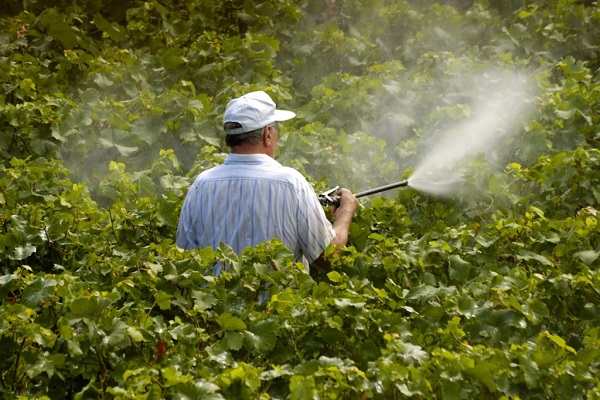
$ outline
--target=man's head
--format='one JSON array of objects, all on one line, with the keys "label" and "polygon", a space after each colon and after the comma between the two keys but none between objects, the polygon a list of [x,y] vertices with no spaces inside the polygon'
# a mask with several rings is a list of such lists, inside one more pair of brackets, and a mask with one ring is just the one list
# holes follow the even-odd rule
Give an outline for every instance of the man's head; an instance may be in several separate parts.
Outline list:
[{"label": "man's head", "polygon": [[295,113],[284,110],[277,110],[275,104],[269,96],[263,91],[256,91],[232,100],[228,103],[224,116],[224,129],[226,133],[226,144],[235,152],[258,153],[265,153],[274,158],[280,128],[279,121],[285,121],[294,117]]},{"label": "man's head", "polygon": [[[226,134],[231,135],[247,133],[263,128],[271,124],[288,120],[295,117],[295,113],[289,111],[276,109],[276,105],[267,93],[263,91],[256,91],[231,100],[226,107],[223,120]],[[241,126],[238,128],[228,128],[228,123],[237,123]]]}]

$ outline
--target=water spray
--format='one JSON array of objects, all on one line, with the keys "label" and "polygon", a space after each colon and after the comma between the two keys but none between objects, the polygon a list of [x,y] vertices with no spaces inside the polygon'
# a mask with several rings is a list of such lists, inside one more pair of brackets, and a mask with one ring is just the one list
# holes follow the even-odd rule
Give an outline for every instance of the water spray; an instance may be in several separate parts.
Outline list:
[{"label": "water spray", "polygon": [[[378,193],[400,187],[408,186],[408,180],[405,180],[398,182],[374,188],[360,192],[353,195],[357,198],[369,195]],[[339,206],[340,202],[340,197],[335,195],[340,186],[337,186],[319,195],[319,201],[323,206],[332,205]]]},{"label": "water spray", "polygon": [[[503,146],[507,144],[510,137],[520,132],[519,125],[523,123],[534,109],[534,89],[533,82],[526,74],[489,70],[482,74],[472,77],[477,89],[473,95],[472,106],[468,107],[468,118],[460,121],[447,129],[431,132],[427,136],[429,144],[425,156],[415,166],[410,177],[410,187],[416,191],[437,196],[452,197],[465,194],[463,185],[466,181],[468,169],[472,168],[468,162],[470,158],[481,155],[488,161],[501,158]],[[409,185],[408,179],[399,182],[356,193],[357,198]],[[336,193],[339,187],[335,187],[320,195],[319,200],[322,205],[339,205],[340,200]]]}]

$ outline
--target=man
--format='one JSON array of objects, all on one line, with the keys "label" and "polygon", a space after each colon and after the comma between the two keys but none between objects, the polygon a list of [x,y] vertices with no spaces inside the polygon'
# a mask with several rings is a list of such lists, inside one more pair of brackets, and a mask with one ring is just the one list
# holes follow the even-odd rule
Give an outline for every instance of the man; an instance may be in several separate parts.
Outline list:
[{"label": "man", "polygon": [[[264,91],[256,91],[231,100],[227,105],[224,115],[224,128],[226,135],[226,143],[232,150],[223,164],[201,173],[189,189],[180,216],[176,244],[185,249],[210,247],[215,248],[221,243],[229,244],[238,255],[245,247],[252,247],[262,242],[277,238],[293,252],[296,261],[301,261],[308,272],[310,263],[315,262],[319,265],[327,265],[322,253],[331,242],[338,254],[347,242],[350,223],[357,207],[357,200],[347,188],[339,191],[340,205],[333,209],[335,217],[333,224],[328,221],[312,187],[298,171],[282,165],[274,159],[280,127],[279,123],[295,117],[295,113],[277,109],[271,98]],[[215,274],[220,272],[220,266],[216,266]]]}]

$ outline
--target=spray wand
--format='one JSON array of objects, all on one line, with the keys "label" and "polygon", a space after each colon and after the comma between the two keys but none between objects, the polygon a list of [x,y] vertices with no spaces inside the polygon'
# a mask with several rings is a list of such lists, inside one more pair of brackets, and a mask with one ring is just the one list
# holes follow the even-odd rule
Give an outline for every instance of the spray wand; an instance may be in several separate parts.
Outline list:
[{"label": "spray wand", "polygon": [[[369,195],[378,193],[400,187],[408,186],[408,180],[404,180],[402,181],[378,187],[364,191],[356,193],[354,196],[358,198]],[[323,193],[318,196],[319,202],[324,206],[328,205],[332,205],[339,206],[340,202],[340,197],[335,195],[336,191],[340,188],[337,186]]]}]

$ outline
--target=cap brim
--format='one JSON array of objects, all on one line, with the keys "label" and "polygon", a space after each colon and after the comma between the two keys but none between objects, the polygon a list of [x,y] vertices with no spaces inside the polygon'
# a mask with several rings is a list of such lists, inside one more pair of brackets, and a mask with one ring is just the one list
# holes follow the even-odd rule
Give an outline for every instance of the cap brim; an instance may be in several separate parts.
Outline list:
[{"label": "cap brim", "polygon": [[275,121],[281,122],[282,121],[286,121],[295,117],[296,115],[294,112],[285,110],[275,110]]}]

